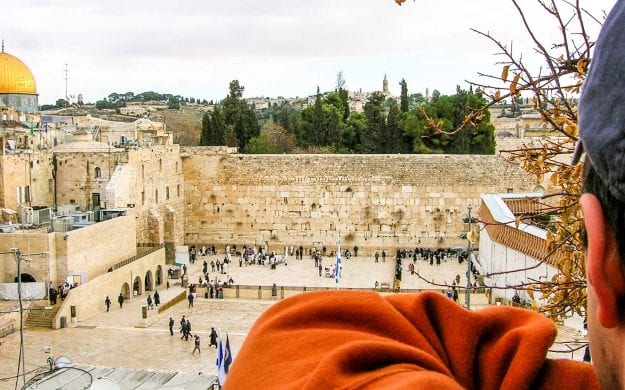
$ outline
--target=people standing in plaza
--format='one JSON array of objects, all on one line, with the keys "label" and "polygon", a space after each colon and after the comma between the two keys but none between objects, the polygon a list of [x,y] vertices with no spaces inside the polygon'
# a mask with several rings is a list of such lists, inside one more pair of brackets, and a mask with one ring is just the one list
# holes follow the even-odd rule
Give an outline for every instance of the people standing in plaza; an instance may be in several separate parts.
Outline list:
[{"label": "people standing in plaza", "polygon": [[385,262],[386,254],[385,250],[383,250],[381,255],[382,257],[382,261]]},{"label": "people standing in plaza", "polygon": [[122,306],[123,308],[124,299],[123,295],[120,293],[118,297],[118,302],[121,310]]},{"label": "people standing in plaza", "polygon": [[194,348],[192,352],[193,355],[197,349],[198,353],[201,353],[200,346],[200,336],[196,334],[195,336],[194,334]]},{"label": "people standing in plaza", "polygon": [[168,324],[170,333],[171,337],[172,336],[174,335],[173,330],[173,329],[175,322],[173,318],[171,317],[170,316]]},{"label": "people standing in plaza", "polygon": [[189,293],[187,299],[188,297],[188,308],[193,308],[194,298],[194,293]]},{"label": "people standing in plaza", "polygon": [[110,311],[111,301],[109,297],[110,296],[106,296],[106,297],[104,302],[106,307],[106,311],[108,312]]},{"label": "people standing in plaza", "polygon": [[154,309],[153,308],[153,302],[151,294],[148,294],[147,298],[146,299],[147,306],[148,310]]},{"label": "people standing in plaza", "polygon": [[215,331],[214,327],[211,327],[211,332],[209,337],[210,339],[209,348],[214,345],[217,349],[218,345],[217,343],[218,335],[216,331]]},{"label": "people standing in plaza", "polygon": [[[180,329],[179,333],[182,333],[183,335],[186,325],[186,320],[185,315],[183,315],[180,321]],[[182,339],[184,336],[184,335],[180,338]]]},{"label": "people standing in plaza", "polygon": [[154,303],[156,307],[158,307],[160,303],[160,295],[157,290],[156,290],[154,294]]},{"label": "people standing in plaza", "polygon": [[379,253],[376,249],[375,255],[374,253],[375,263],[377,263],[379,262]]},{"label": "people standing in plaza", "polygon": [[185,341],[187,341],[189,340],[189,336],[191,336],[191,321],[187,319],[185,329],[184,335]]}]

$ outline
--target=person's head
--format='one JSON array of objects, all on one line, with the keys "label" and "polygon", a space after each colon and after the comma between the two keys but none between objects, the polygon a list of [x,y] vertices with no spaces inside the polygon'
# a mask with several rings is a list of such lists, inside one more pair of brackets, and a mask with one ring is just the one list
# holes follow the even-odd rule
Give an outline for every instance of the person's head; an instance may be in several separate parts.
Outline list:
[{"label": "person's head", "polygon": [[625,65],[625,0],[618,0],[605,22],[596,44],[590,71],[584,85],[579,105],[579,120],[580,142],[574,160],[578,160],[581,149],[586,152],[583,195],[580,201],[584,215],[587,237],[586,273],[588,282],[588,331],[595,370],[604,388],[622,388],[625,384],[625,294],[625,113],[622,109],[625,105],[625,79],[622,75]]}]

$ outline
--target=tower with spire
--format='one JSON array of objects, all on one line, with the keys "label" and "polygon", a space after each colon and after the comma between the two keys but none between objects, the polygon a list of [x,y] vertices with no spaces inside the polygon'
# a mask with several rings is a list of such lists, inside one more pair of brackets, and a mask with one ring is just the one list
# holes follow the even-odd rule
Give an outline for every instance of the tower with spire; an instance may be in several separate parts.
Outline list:
[{"label": "tower with spire", "polygon": [[382,90],[383,94],[388,95],[389,93],[388,86],[388,82],[386,74],[384,75],[383,84],[383,88]]}]

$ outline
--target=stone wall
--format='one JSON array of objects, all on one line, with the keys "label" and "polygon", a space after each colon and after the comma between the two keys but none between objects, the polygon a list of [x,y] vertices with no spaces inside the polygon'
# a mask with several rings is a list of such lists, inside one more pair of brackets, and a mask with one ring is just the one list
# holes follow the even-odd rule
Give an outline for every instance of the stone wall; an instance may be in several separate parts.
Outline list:
[{"label": "stone wall", "polygon": [[[63,205],[75,204],[79,205],[81,210],[90,210],[95,206],[99,207],[104,206],[103,202],[106,184],[107,184],[114,171],[116,164],[123,158],[122,154],[116,151],[111,153],[101,152],[66,152],[56,151],[56,204]],[[91,194],[98,193],[101,200],[99,204],[93,204],[93,198]]]},{"label": "stone wall", "polygon": [[67,265],[67,271],[74,274],[85,273],[88,281],[104,273],[115,264],[136,254],[136,224],[133,216],[122,216],[65,233],[56,233],[66,245]]},{"label": "stone wall", "polygon": [[[9,252],[11,248],[19,248],[22,254],[22,273],[30,274],[39,282],[47,282],[52,281],[55,286],[65,281],[68,276],[84,274],[88,280],[104,273],[116,263],[133,256],[137,253],[136,244],[136,225],[134,217],[125,216],[98,223],[65,233],[50,233],[31,231],[25,231],[18,233],[6,233],[0,235],[0,252]],[[17,265],[12,253],[0,254],[0,282],[12,282],[17,274]]]},{"label": "stone wall", "polygon": [[57,270],[54,234],[36,231],[24,233],[5,233],[0,236],[0,276],[0,282],[12,283],[17,275],[17,264],[14,253],[9,253],[11,248],[19,248],[22,256],[21,273],[30,275],[38,282],[43,282],[47,284],[50,281],[56,282],[58,275]]},{"label": "stone wall", "polygon": [[[27,207],[32,205],[41,206],[51,205],[54,200],[53,196],[54,192],[52,178],[52,172],[53,166],[52,153],[45,151],[41,151],[36,153],[26,153],[18,155],[4,155],[0,157],[0,206],[18,211],[19,206],[25,206]],[[29,186],[30,196],[30,202],[20,202],[17,196],[17,188]]]},{"label": "stone wall", "polygon": [[138,221],[137,226],[137,232],[138,242],[143,243],[159,244],[167,242],[177,245],[182,245],[184,238],[184,179],[179,145],[166,145],[147,148],[141,148],[129,151],[129,163],[135,167],[137,174],[136,194],[137,198],[136,204]]},{"label": "stone wall", "polygon": [[185,242],[189,244],[267,244],[274,250],[286,245],[321,246],[333,247],[339,237],[348,248],[356,245],[370,252],[382,248],[425,246],[451,246],[463,242],[457,236],[467,229],[462,220],[469,204],[478,205],[480,194],[530,191],[534,188],[533,181],[518,167],[496,156],[429,155],[248,155],[224,153],[211,148],[183,147],[186,203]]}]

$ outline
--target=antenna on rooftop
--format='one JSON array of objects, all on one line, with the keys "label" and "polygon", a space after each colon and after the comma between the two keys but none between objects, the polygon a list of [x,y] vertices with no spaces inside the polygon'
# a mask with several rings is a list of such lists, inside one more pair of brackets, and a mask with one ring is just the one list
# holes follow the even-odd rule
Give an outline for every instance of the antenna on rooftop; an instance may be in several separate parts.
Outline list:
[{"label": "antenna on rooftop", "polygon": [[68,105],[70,104],[69,98],[70,100],[70,98],[68,94],[68,65],[66,62],[64,71],[65,75],[65,99]]}]

